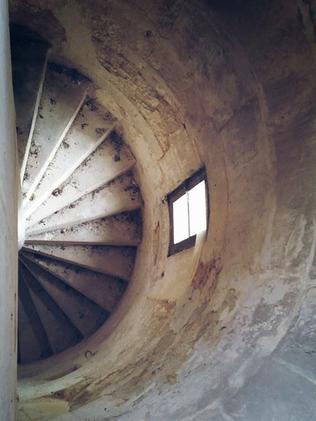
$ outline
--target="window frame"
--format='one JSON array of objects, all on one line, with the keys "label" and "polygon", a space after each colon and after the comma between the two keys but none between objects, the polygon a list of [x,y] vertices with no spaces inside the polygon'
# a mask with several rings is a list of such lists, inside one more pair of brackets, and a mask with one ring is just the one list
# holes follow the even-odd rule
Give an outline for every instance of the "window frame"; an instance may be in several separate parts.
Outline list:
[{"label": "window frame", "polygon": [[174,244],[174,228],[173,207],[173,203],[182,196],[202,181],[205,181],[206,209],[206,232],[208,231],[209,219],[209,210],[210,208],[209,203],[208,184],[206,176],[206,172],[205,167],[202,167],[192,175],[184,181],[174,190],[167,195],[167,199],[169,211],[169,245],[168,256],[170,256],[190,248],[194,246],[196,241],[196,234],[190,236],[178,243]]}]

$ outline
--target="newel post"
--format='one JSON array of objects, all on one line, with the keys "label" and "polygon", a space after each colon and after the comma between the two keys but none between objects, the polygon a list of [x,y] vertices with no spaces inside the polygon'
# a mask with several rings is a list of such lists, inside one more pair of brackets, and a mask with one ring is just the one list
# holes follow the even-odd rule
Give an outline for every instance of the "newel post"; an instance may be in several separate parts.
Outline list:
[{"label": "newel post", "polygon": [[17,219],[17,208],[18,182],[16,162],[16,139],[15,116],[13,96],[11,65],[9,33],[8,0],[0,0],[0,124],[1,128],[0,133],[0,383],[0,420],[11,421],[15,420],[16,415],[17,341],[17,306],[18,294],[17,290],[18,266]]}]

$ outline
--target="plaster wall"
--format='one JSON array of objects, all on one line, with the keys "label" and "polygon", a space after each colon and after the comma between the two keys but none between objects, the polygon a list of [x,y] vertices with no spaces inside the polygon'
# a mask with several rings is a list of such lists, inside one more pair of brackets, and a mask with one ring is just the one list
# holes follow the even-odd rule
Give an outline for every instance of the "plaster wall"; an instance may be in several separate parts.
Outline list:
[{"label": "plaster wall", "polygon": [[[98,84],[98,99],[122,121],[126,138],[137,160],[139,180],[144,198],[144,236],[132,283],[120,307],[109,323],[87,342],[64,354],[42,363],[22,368],[19,389],[21,419],[98,420],[254,420],[312,420],[315,413],[315,325],[311,322],[315,316],[315,183],[315,23],[310,10],[316,10],[315,3],[290,0],[249,2],[139,1],[17,1],[11,3],[11,19],[38,31],[51,42],[55,58],[78,68]],[[209,231],[193,248],[168,258],[169,220],[165,195],[202,165],[206,165],[211,206]]]},{"label": "plaster wall", "polygon": [[0,123],[1,127],[0,146],[0,219],[1,223],[0,230],[0,334],[1,341],[0,350],[0,377],[1,381],[0,406],[0,419],[8,421],[15,420],[16,395],[16,369],[17,351],[16,332],[17,278],[17,199],[16,156],[15,121],[15,115],[13,101],[8,23],[8,9],[7,2],[3,0],[0,4],[0,65],[1,69],[0,88],[1,105],[0,110]]}]

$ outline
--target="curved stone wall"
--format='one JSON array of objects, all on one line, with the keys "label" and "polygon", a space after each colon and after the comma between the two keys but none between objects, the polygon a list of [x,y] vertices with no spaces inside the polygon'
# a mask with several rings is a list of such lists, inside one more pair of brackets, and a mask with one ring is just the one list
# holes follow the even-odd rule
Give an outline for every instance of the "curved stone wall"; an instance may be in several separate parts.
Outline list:
[{"label": "curved stone wall", "polygon": [[[144,237],[133,280],[120,307],[105,330],[99,332],[87,343],[49,361],[26,368],[21,374],[19,393],[21,419],[47,419],[56,415],[61,420],[109,419],[136,420],[265,420],[312,419],[315,413],[315,325],[315,184],[315,39],[314,3],[305,1],[216,2],[172,1],[62,1],[16,0],[11,4],[11,20],[28,26],[50,40],[55,59],[72,64],[97,83],[99,100],[122,121],[126,137],[138,163],[138,174],[145,202]],[[211,205],[209,228],[206,238],[200,238],[195,247],[168,258],[169,218],[165,195],[202,165],[206,165]]]}]

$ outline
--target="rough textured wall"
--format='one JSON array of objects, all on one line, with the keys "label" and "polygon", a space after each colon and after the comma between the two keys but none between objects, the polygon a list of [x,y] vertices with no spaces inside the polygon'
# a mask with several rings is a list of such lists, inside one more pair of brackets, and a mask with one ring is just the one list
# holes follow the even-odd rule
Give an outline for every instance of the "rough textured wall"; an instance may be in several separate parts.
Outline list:
[{"label": "rough textured wall", "polygon": [[[315,413],[315,248],[315,71],[315,2],[302,0],[201,2],[180,0],[168,1],[60,1],[12,1],[12,20],[37,30],[52,42],[52,53],[56,59],[74,65],[99,85],[98,97],[122,121],[127,139],[138,161],[138,171],[146,206],[144,238],[132,285],[109,327],[97,333],[91,341],[52,361],[22,370],[19,393],[22,419],[44,419],[59,415],[59,420],[153,420],[312,420]],[[206,238],[201,238],[196,247],[167,258],[169,226],[165,195],[202,164],[206,164],[211,201],[210,227]],[[84,355],[87,348],[90,352],[88,362]]]},{"label": "rough textured wall", "polygon": [[15,117],[13,100],[8,23],[8,8],[5,1],[0,1],[0,64],[1,68],[0,89],[1,104],[0,111],[1,134],[0,141],[0,177],[1,181],[0,190],[0,316],[0,336],[1,340],[0,351],[0,374],[1,382],[0,405],[0,420],[15,421],[16,396],[16,370],[17,348],[16,337],[17,317],[16,313],[17,295],[17,192],[16,156]]}]

